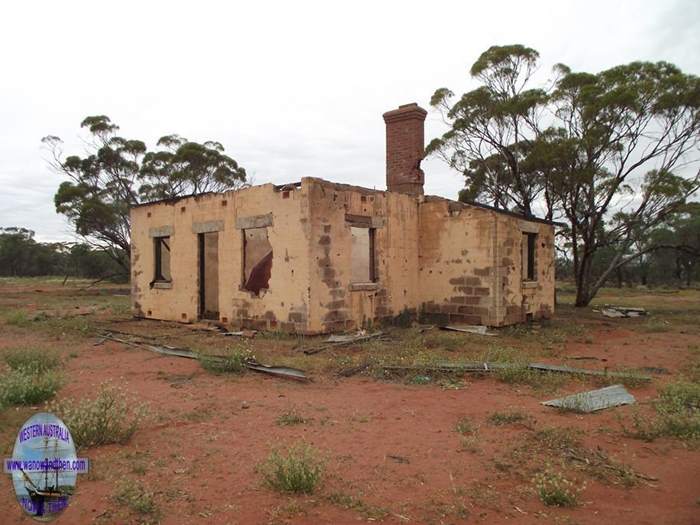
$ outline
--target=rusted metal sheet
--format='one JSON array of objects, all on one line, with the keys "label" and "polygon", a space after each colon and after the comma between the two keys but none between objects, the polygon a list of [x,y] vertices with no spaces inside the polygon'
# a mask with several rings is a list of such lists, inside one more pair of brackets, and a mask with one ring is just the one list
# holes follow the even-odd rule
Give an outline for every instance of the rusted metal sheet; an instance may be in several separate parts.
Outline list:
[{"label": "rusted metal sheet", "polygon": [[[180,348],[164,345],[160,345],[134,340],[127,340],[115,337],[111,334],[107,332],[102,336],[102,340],[107,339],[131,346],[148,350],[152,352],[167,356],[179,357],[198,360],[202,357],[213,359],[224,359],[224,356],[203,355],[186,348]],[[288,379],[305,382],[310,381],[303,371],[299,369],[289,367],[268,365],[260,363],[256,361],[248,361],[245,365],[247,369],[254,371]]]},{"label": "rusted metal sheet", "polygon": [[647,311],[643,308],[627,307],[623,307],[610,305],[606,305],[600,311],[603,316],[611,318],[626,318],[643,316],[647,315]]},{"label": "rusted metal sheet", "polygon": [[603,388],[579,393],[552,400],[542,402],[543,405],[580,412],[588,413],[622,405],[635,404],[635,397],[629,393],[623,385],[618,384]]},{"label": "rusted metal sheet", "polygon": [[487,336],[495,336],[496,334],[488,331],[487,327],[482,325],[451,325],[449,326],[441,326],[439,330],[450,331],[469,333]]},{"label": "rusted metal sheet", "polygon": [[642,381],[650,381],[652,377],[632,373],[603,370],[596,370],[576,368],[560,365],[554,365],[539,363],[531,363],[527,366],[531,369],[542,371],[596,376],[610,377],[624,379],[634,379]]},{"label": "rusted metal sheet", "polygon": [[246,368],[254,371],[288,379],[304,382],[308,382],[310,380],[303,371],[295,368],[280,366],[275,366],[267,365],[255,362],[246,363]]},{"label": "rusted metal sheet", "polygon": [[363,332],[359,332],[355,334],[341,335],[332,335],[327,338],[322,345],[301,349],[306,355],[312,355],[331,348],[360,343],[373,339],[379,339],[384,337],[384,333],[380,331],[369,334]]}]

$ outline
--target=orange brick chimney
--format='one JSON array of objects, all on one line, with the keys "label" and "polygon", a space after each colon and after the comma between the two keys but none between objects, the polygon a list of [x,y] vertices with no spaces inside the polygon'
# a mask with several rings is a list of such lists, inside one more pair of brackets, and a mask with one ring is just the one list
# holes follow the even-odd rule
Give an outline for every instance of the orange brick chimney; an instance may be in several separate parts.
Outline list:
[{"label": "orange brick chimney", "polygon": [[386,125],[386,181],[388,191],[399,192],[414,195],[423,195],[424,175],[420,165],[424,155],[424,122],[428,112],[414,103],[399,106],[399,108],[382,114]]}]

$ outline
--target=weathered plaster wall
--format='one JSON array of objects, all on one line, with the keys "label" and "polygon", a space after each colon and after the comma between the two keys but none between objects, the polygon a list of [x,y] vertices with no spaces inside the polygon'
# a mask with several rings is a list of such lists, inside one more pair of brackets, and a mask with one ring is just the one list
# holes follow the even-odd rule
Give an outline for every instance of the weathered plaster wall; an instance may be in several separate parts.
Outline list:
[{"label": "weathered plaster wall", "polygon": [[[304,331],[306,327],[306,306],[309,302],[308,291],[308,202],[302,191],[295,189],[286,192],[276,191],[273,185],[268,184],[221,194],[209,194],[133,208],[131,212],[132,228],[132,304],[135,315],[177,321],[192,321],[197,319],[199,303],[198,240],[192,225],[220,222],[219,241],[219,301],[220,319],[235,325],[241,325]],[[272,213],[272,226],[268,228],[269,240],[273,248],[273,263],[269,289],[258,297],[241,288],[242,278],[243,240],[241,230],[236,227],[237,219]],[[150,287],[154,268],[154,251],[149,229],[164,227],[171,230],[171,266],[172,282],[169,288]]]},{"label": "weathered plaster wall", "polygon": [[[314,331],[329,331],[361,327],[375,321],[394,317],[409,309],[414,313],[418,298],[418,290],[415,284],[417,276],[417,200],[405,194],[378,191],[331,183],[317,179],[305,178],[302,182],[302,188],[308,188],[311,226],[311,281],[310,285],[312,301],[309,307],[309,330]],[[347,215],[368,219],[375,228],[375,261],[376,283],[360,286],[351,284],[352,265],[351,252],[351,223]]]},{"label": "weathered plaster wall", "polygon": [[[500,286],[499,300],[495,304],[499,325],[513,324],[526,321],[529,313],[533,319],[549,318],[553,315],[555,290],[554,227],[547,224],[525,221],[515,217],[500,214],[496,216],[498,223],[497,241],[499,250],[498,265],[497,269]],[[523,236],[525,232],[536,233],[535,270],[536,278],[533,282],[525,280],[522,272],[523,266]]]},{"label": "weathered plaster wall", "polygon": [[[420,291],[422,316],[425,320],[441,323],[461,323],[497,326],[525,321],[529,313],[534,319],[551,317],[554,306],[554,260],[553,227],[547,224],[529,221],[490,210],[433,197],[429,197],[420,207]],[[522,282],[522,238],[523,232],[537,233],[536,263],[537,279],[532,282]]]},{"label": "weathered plaster wall", "polygon": [[493,300],[493,278],[495,221],[493,212],[481,208],[466,206],[443,199],[429,198],[420,207],[420,246],[419,251],[420,263],[419,282],[422,314],[426,321],[474,324],[496,324],[492,308]]},{"label": "weathered plaster wall", "polygon": [[[552,226],[436,197],[417,198],[396,192],[383,192],[304,177],[300,185],[279,189],[269,184],[221,194],[210,194],[134,208],[132,212],[132,300],[135,315],[185,322],[196,320],[199,315],[198,231],[218,231],[218,318],[235,326],[313,333],[359,328],[377,322],[421,315],[428,321],[498,326],[525,321],[530,313],[534,319],[552,316],[554,305],[554,251]],[[268,238],[274,252],[269,287],[258,296],[243,289],[243,228],[268,223]],[[351,226],[360,221],[375,230],[375,283],[351,284],[352,266]],[[154,248],[152,234],[171,232],[171,284],[150,286],[154,276]],[[536,232],[536,281],[522,282],[522,232]]]}]

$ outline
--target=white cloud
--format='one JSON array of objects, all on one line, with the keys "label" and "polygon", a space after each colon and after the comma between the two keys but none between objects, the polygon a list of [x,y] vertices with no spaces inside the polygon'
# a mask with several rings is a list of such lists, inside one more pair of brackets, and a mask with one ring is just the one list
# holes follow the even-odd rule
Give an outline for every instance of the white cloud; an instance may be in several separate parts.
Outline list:
[{"label": "white cloud", "polygon": [[[288,182],[306,175],[380,188],[384,186],[384,125],[380,114],[403,103],[415,101],[427,108],[431,92],[444,85],[460,93],[469,88],[468,68],[481,52],[493,44],[522,43],[540,50],[544,68],[561,61],[578,70],[595,71],[634,60],[669,60],[691,74],[700,72],[699,3],[693,0],[675,3],[590,1],[570,2],[302,2],[217,2],[131,1],[108,4],[100,2],[12,2],[4,6],[0,29],[0,185],[0,225],[20,225],[36,230],[41,240],[66,239],[71,229],[53,210],[53,194],[60,180],[42,160],[39,140],[47,133],[62,136],[69,151],[80,151],[79,122],[89,114],[107,114],[120,125],[125,136],[144,139],[152,145],[159,136],[174,132],[194,140],[218,140],[259,182]],[[454,197],[462,184],[461,177],[433,159],[425,163],[427,192]],[[439,119],[431,113],[426,124],[426,140],[440,133]]]}]

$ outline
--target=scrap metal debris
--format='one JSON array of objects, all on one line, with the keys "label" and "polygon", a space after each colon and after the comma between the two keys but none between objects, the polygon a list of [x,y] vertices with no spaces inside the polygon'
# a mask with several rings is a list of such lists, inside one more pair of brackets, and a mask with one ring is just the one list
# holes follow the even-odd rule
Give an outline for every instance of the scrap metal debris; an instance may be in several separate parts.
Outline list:
[{"label": "scrap metal debris", "polygon": [[618,384],[599,389],[575,394],[552,400],[542,402],[543,405],[585,413],[589,413],[622,405],[635,404],[635,397],[629,393],[623,385]]},{"label": "scrap metal debris", "polygon": [[643,316],[647,315],[647,311],[643,308],[625,307],[616,306],[610,305],[605,305],[600,311],[601,315],[611,318],[627,318]]},{"label": "scrap metal debris", "polygon": [[482,325],[455,325],[451,326],[439,326],[440,330],[460,332],[488,336],[496,336],[497,334],[487,331],[487,327]]},{"label": "scrap metal debris", "polygon": [[200,331],[218,333],[225,336],[231,336],[253,338],[257,334],[257,330],[251,330],[229,331],[227,327],[222,323],[214,322],[209,323],[202,322],[198,323],[194,323],[183,325],[191,330],[196,331]]},{"label": "scrap metal debris", "polygon": [[[209,359],[226,359],[222,356],[208,355],[199,354],[189,349],[156,344],[150,342],[135,340],[128,340],[116,337],[109,332],[104,332],[97,344],[101,344],[105,340],[110,340],[124,344],[148,350],[162,355],[200,360],[203,356]],[[306,382],[310,380],[302,370],[290,367],[269,365],[261,363],[255,360],[250,360],[245,363],[246,368],[250,370],[275,376],[299,381]]]},{"label": "scrap metal debris", "polygon": [[512,363],[494,362],[469,362],[465,363],[432,363],[423,365],[419,364],[407,365],[386,365],[382,368],[386,371],[411,371],[418,370],[422,371],[462,373],[481,373],[499,370],[525,367],[536,371],[566,373],[577,375],[585,375],[605,377],[610,377],[618,379],[632,379],[642,381],[650,381],[651,377],[632,373],[604,370],[596,370],[576,368],[560,365],[552,365],[540,363],[532,363],[525,365],[521,365]]},{"label": "scrap metal debris", "polygon": [[517,366],[507,363],[471,362],[467,363],[434,363],[423,365],[419,364],[413,365],[386,365],[382,368],[387,371],[410,371],[415,370],[437,372],[477,372],[489,372],[498,369],[503,369]]},{"label": "scrap metal debris", "polygon": [[606,370],[595,370],[571,367],[559,365],[554,365],[539,363],[529,363],[528,368],[541,371],[565,373],[574,374],[594,376],[609,377],[624,379],[629,379],[643,381],[650,381],[651,377],[630,372],[623,372]]},{"label": "scrap metal debris", "polygon": [[364,331],[360,331],[354,334],[332,334],[322,343],[324,344],[314,347],[302,348],[301,350],[304,354],[309,355],[315,354],[331,348],[360,343],[373,339],[387,339],[384,333],[380,331],[369,334]]}]

